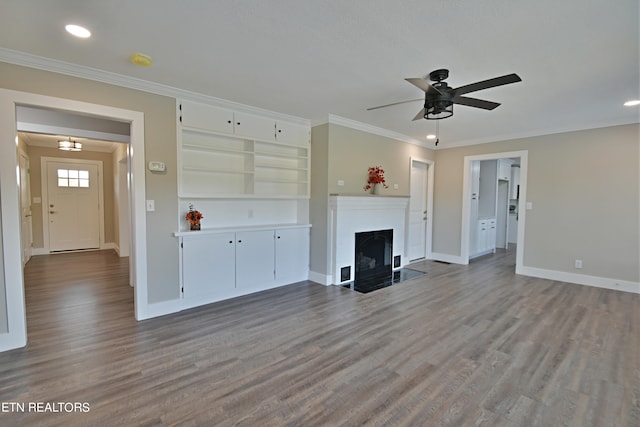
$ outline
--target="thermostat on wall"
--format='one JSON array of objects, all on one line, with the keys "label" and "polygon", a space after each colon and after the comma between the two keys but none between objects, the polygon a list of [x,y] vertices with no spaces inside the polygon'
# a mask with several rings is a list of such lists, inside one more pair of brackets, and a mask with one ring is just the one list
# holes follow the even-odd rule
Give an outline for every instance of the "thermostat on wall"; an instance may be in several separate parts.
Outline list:
[{"label": "thermostat on wall", "polygon": [[155,161],[151,161],[148,163],[148,167],[150,171],[161,172],[165,171],[166,167],[164,162]]}]

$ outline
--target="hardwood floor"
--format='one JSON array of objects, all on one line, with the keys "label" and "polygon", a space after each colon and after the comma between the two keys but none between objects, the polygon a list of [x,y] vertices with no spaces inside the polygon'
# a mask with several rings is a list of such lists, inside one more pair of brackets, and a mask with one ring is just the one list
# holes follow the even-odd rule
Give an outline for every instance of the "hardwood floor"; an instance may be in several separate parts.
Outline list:
[{"label": "hardwood floor", "polygon": [[[133,425],[344,426],[640,426],[640,295],[514,275],[514,253],[498,253],[463,266],[424,261],[411,266],[428,274],[366,295],[336,286],[327,287],[309,282],[292,285],[137,323],[133,317],[133,293],[127,282],[127,262],[109,251],[34,257],[25,271],[29,344],[26,348],[0,354],[0,425],[128,426]],[[87,402],[88,412],[52,412],[29,412],[29,403]],[[24,403],[25,410],[6,411],[12,403]]]}]

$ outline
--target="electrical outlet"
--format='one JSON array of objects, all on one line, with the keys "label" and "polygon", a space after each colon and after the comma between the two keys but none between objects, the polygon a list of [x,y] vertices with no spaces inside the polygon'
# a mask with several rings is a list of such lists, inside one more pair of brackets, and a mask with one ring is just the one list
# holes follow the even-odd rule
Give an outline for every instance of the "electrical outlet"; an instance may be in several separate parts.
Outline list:
[{"label": "electrical outlet", "polygon": [[344,180],[338,180],[337,183],[337,185],[341,187],[344,186]]},{"label": "electrical outlet", "polygon": [[582,269],[583,267],[582,260],[576,259],[575,262],[575,268],[578,269]]}]

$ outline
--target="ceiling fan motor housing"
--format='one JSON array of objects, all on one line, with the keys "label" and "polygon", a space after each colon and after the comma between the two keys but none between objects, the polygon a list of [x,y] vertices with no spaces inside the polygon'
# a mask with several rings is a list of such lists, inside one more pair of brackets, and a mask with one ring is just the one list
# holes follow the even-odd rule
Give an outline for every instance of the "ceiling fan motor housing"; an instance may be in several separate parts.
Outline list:
[{"label": "ceiling fan motor housing", "polygon": [[[425,102],[424,107],[425,111],[424,118],[428,120],[438,120],[450,117],[453,115],[453,99],[452,90],[445,82],[439,81],[432,86],[437,90],[430,90],[425,93]],[[448,75],[448,70],[436,70],[430,74],[430,78],[435,81],[434,76],[436,73],[438,78],[446,78]]]}]

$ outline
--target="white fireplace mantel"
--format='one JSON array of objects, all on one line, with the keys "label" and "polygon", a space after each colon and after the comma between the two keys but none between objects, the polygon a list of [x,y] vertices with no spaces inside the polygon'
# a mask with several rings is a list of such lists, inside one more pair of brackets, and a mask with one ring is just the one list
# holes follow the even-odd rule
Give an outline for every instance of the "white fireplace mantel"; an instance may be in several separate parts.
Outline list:
[{"label": "white fireplace mantel", "polygon": [[[355,266],[355,233],[380,230],[393,229],[393,256],[400,256],[402,268],[405,264],[405,242],[407,213],[409,197],[403,196],[356,195],[329,195],[331,241],[330,243],[332,284],[338,285],[354,280]],[[341,271],[342,267],[351,267],[351,273],[348,280],[341,280]]]}]

